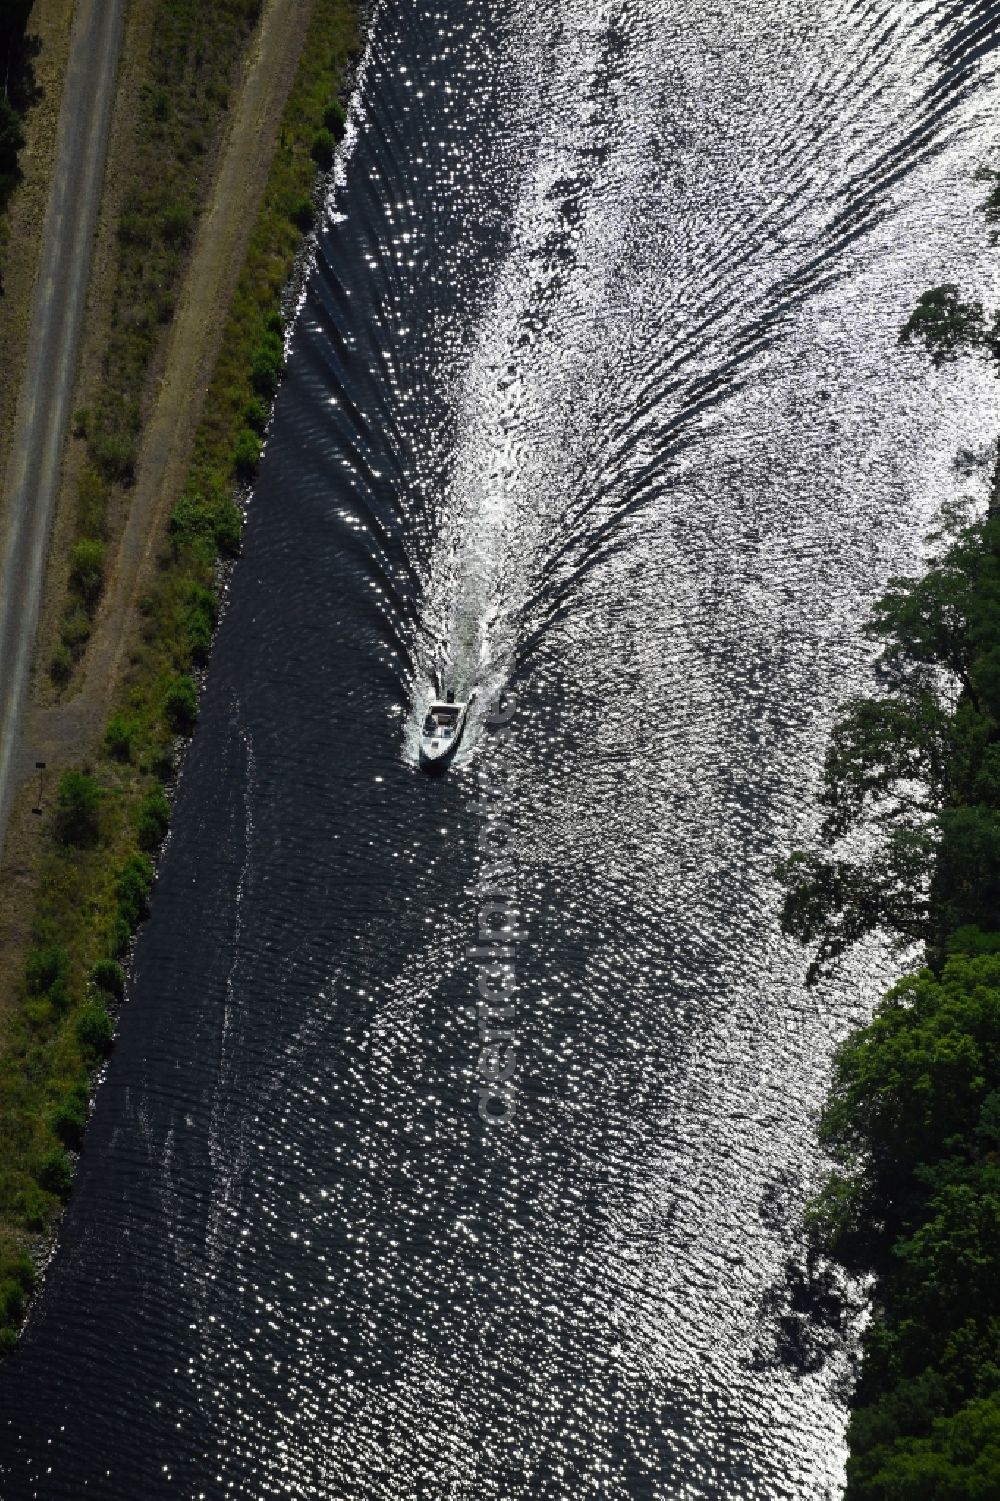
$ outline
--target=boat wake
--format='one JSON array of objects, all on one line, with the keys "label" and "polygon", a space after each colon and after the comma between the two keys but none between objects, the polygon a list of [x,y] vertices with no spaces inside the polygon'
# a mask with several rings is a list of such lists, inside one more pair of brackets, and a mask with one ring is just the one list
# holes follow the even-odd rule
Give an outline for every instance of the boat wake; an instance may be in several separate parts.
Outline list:
[{"label": "boat wake", "polygon": [[[441,498],[442,523],[433,545],[423,584],[422,622],[411,686],[411,710],[404,739],[407,759],[418,760],[419,728],[429,704],[441,690],[475,698],[456,765],[472,758],[484,722],[513,674],[540,582],[539,561],[547,556],[545,538],[561,535],[560,516],[580,477],[571,469],[572,433],[588,403],[588,390],[602,361],[602,327],[608,308],[609,268],[603,250],[609,240],[600,205],[588,200],[593,150],[593,82],[600,68],[604,32],[596,24],[567,44],[557,87],[562,94],[560,131],[537,139],[514,213],[512,235],[491,302],[480,322],[476,343],[458,385],[450,479]],[[546,118],[552,104],[529,96],[520,101],[527,116]]]},{"label": "boat wake", "polygon": [[463,740],[453,759],[458,767],[471,760],[485,720],[510,677],[514,665],[519,607],[524,603],[518,581],[523,579],[533,543],[523,534],[525,465],[517,435],[524,397],[522,378],[499,367],[487,339],[467,375],[461,401],[463,412],[479,415],[467,421],[443,508],[450,519],[436,539],[425,583],[422,625],[417,645],[404,752],[415,764],[419,758],[420,727],[432,701],[449,692],[470,703]]}]

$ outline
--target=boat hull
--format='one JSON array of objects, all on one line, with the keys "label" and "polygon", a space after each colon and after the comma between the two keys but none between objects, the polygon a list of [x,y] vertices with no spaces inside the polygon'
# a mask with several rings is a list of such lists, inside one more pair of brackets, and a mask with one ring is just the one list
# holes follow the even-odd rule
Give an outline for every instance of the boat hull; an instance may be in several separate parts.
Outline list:
[{"label": "boat hull", "polygon": [[419,763],[422,769],[431,774],[440,773],[451,763],[462,739],[466,722],[467,706],[463,705],[459,716],[450,735],[446,737],[439,733],[429,734],[422,731],[419,752]]}]

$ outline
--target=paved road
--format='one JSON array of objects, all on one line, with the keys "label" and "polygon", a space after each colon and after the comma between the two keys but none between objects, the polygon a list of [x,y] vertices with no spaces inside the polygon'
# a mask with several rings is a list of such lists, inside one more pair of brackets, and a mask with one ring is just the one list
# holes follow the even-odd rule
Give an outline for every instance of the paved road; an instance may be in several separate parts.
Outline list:
[{"label": "paved road", "polygon": [[61,110],[53,180],[44,224],[42,255],[34,294],[25,379],[18,406],[14,439],[3,492],[4,548],[0,566],[0,846],[3,839],[14,789],[17,750],[31,668],[46,557],[74,381],[81,322],[86,296],[120,48],[125,0],[78,0]]}]

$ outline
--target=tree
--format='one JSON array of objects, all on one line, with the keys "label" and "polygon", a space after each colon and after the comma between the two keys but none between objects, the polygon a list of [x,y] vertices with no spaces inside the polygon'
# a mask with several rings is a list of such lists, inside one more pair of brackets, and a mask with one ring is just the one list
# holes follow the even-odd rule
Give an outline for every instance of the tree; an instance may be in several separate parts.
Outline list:
[{"label": "tree", "polygon": [[841,955],[868,934],[882,928],[906,945],[929,937],[932,912],[927,893],[934,867],[937,839],[933,822],[923,826],[900,822],[867,858],[847,859],[815,852],[793,854],[778,870],[786,889],[781,921],[782,931],[815,949],[807,977],[810,984],[820,978]]},{"label": "tree", "polygon": [[936,366],[955,360],[965,349],[979,347],[984,343],[986,329],[983,305],[978,301],[962,301],[958,287],[952,284],[945,284],[929,290],[919,297],[916,308],[902,328],[899,341],[905,345],[915,340],[922,343]]},{"label": "tree", "polygon": [[995,925],[1000,914],[1000,813],[991,807],[979,804],[942,808],[937,820],[940,836],[931,891],[940,926],[947,931],[967,925],[988,928]]},{"label": "tree", "polygon": [[995,1394],[967,1403],[955,1414],[934,1419],[927,1435],[904,1437],[874,1446],[849,1460],[845,1501],[994,1501],[1000,1494],[1000,1396]]},{"label": "tree", "polygon": [[[971,1422],[975,1401],[1000,1394],[1000,1281],[995,1274],[1000,1221],[1000,934],[970,933],[976,953],[953,952],[939,977],[927,969],[905,979],[886,996],[871,1022],[848,1039],[836,1057],[833,1084],[821,1121],[821,1137],[837,1166],[809,1209],[806,1222],[814,1242],[856,1273],[876,1275],[873,1317],[864,1339],[864,1360],[852,1420],[848,1499],[870,1501],[885,1497],[992,1495],[975,1489],[980,1441],[967,1449],[955,1442]],[[955,1490],[934,1490],[944,1473]]]},{"label": "tree", "polygon": [[950,927],[966,924],[992,925],[1000,898],[1000,522],[991,518],[969,523],[960,509],[950,509],[935,534],[939,555],[921,579],[894,579],[874,609],[867,632],[883,645],[878,666],[884,693],[850,701],[834,727],[825,760],[820,803],[825,813],[817,849],[793,854],[780,869],[786,889],[782,929],[815,949],[809,978],[814,979],[860,937],[881,927],[905,943],[917,941],[941,953]]}]

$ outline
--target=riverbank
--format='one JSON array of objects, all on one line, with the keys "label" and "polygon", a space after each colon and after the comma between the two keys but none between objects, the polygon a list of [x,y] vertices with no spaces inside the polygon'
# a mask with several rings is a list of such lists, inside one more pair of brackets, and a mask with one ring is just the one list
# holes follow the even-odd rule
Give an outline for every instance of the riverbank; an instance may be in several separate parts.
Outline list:
[{"label": "riverbank", "polygon": [[[313,210],[311,194],[318,167],[329,165],[344,118],[344,92],[359,41],[358,12],[345,0],[313,0],[313,4],[267,6],[213,181],[212,213],[196,234],[184,291],[171,315],[174,329],[146,424],[93,428],[99,444],[124,438],[134,451],[134,477],[108,475],[107,516],[118,484],[125,504],[116,542],[80,510],[88,525],[71,546],[69,594],[92,606],[87,639],[66,680],[82,682],[73,696],[60,684],[37,707],[26,737],[60,773],[58,789],[40,830],[32,827],[28,788],[13,820],[6,862],[17,867],[17,887],[30,943],[12,992],[0,1069],[0,1284],[6,1286],[3,1339],[10,1345],[23,1312],[28,1252],[51,1230],[72,1181],[73,1154],[82,1143],[90,1081],[109,1045],[133,930],[148,909],[156,850],[167,829],[170,780],[197,715],[196,676],[207,660],[218,603],[216,559],[239,549],[238,485],[251,479],[282,362],[282,295]],[[5,956],[10,967],[19,935],[8,926]],[[94,459],[90,419],[77,424]],[[95,542],[89,575],[79,542]],[[66,762],[71,746],[86,759],[75,769]]]},{"label": "riverbank", "polygon": [[[865,933],[880,930],[924,951],[926,967],[902,979],[839,1051],[819,1132],[835,1166],[806,1214],[813,1251],[833,1259],[872,1288],[872,1316],[862,1341],[860,1376],[852,1399],[845,1501],[986,1501],[1000,1490],[1000,853],[1000,460],[993,471],[988,512],[976,519],[968,505],[943,512],[930,567],[920,578],[895,580],[876,607],[868,632],[881,646],[883,697],[854,700],[832,732],[821,798],[825,816],[820,850],[794,856],[786,867],[785,928],[813,947],[822,968]],[[956,288],[936,288],[923,296],[902,337],[918,337],[938,364],[970,348],[996,355],[981,306],[961,300]],[[855,834],[866,833],[862,855]]]}]

